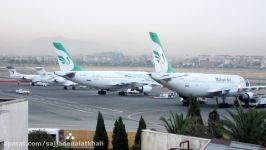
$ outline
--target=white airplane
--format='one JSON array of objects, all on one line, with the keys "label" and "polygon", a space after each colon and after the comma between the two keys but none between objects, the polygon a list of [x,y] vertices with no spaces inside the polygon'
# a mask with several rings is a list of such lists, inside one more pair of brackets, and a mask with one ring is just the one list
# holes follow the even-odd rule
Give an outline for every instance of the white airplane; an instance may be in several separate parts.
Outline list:
[{"label": "white airplane", "polygon": [[[252,91],[257,90],[266,89],[266,86],[250,86],[250,82],[239,75],[219,74],[192,73],[176,73],[175,71],[167,59],[165,53],[161,44],[159,38],[156,33],[150,32],[150,36],[152,43],[152,51],[155,67],[156,72],[150,74],[150,77],[162,85],[173,91],[176,91],[183,100],[184,105],[188,105],[188,97],[191,95],[200,98],[223,97],[223,104],[225,104],[225,98],[229,96],[238,98],[238,99],[247,104],[248,104],[254,94]],[[234,101],[237,103],[237,100]]]},{"label": "white airplane", "polygon": [[123,71],[82,71],[80,67],[75,63],[67,51],[61,43],[53,43],[56,51],[58,62],[60,67],[60,71],[55,72],[55,74],[77,83],[81,85],[85,85],[92,88],[99,89],[98,94],[101,95],[105,95],[107,91],[113,91],[122,90],[118,94],[121,96],[126,95],[126,90],[129,89],[132,91],[136,90],[145,95],[152,91],[152,87],[159,84],[157,83],[149,77],[149,72]]},{"label": "white airplane", "polygon": [[40,85],[44,86],[44,82],[43,84],[40,79],[40,75],[28,74],[24,74],[18,73],[14,67],[12,66],[7,66],[6,68],[8,69],[10,76],[11,79],[14,79],[20,82],[31,82],[31,85]]},{"label": "white airplane", "polygon": [[60,86],[64,86],[64,89],[66,89],[71,86],[73,91],[74,90],[75,90],[77,85],[78,84],[71,81],[57,75],[52,72],[48,72],[42,67],[36,67],[36,73],[41,76],[40,77],[41,82],[46,83],[49,85]]}]

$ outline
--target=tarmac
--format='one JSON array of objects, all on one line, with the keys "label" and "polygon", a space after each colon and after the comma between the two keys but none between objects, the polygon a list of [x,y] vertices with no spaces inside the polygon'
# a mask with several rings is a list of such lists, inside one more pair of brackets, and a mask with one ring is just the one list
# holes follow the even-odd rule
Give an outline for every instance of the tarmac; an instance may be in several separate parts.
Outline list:
[{"label": "tarmac", "polygon": [[[188,108],[181,103],[178,98],[172,99],[154,99],[153,97],[158,95],[163,91],[168,91],[165,89],[157,86],[148,96],[140,95],[118,96],[117,92],[107,92],[107,95],[98,95],[97,90],[87,89],[63,90],[63,87],[59,86],[49,86],[45,87],[39,86],[32,86],[27,83],[22,83],[19,85],[15,83],[0,83],[0,97],[5,97],[23,98],[29,100],[29,128],[50,128],[84,130],[95,130],[98,112],[102,112],[104,119],[106,128],[109,132],[113,130],[115,120],[120,116],[123,118],[127,131],[137,131],[138,123],[141,115],[146,122],[148,127],[160,131],[166,131],[161,120],[160,122],[160,117],[164,116],[166,117],[170,116],[170,112],[187,113]],[[209,112],[216,108],[216,100],[209,98],[207,104],[200,104],[203,121],[207,124]],[[228,116],[227,110],[234,110],[234,108],[217,108],[218,111],[221,116]],[[15,92],[15,90],[21,88],[32,91],[30,95],[22,95]],[[231,104],[233,103],[233,98],[227,98],[227,102]]]}]

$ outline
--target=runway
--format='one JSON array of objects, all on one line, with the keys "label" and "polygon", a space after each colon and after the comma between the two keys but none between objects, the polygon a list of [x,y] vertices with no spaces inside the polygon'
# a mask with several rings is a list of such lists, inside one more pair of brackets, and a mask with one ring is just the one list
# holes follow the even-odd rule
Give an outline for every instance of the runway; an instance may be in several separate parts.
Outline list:
[{"label": "runway", "polygon": [[[111,131],[113,128],[115,120],[121,115],[126,126],[127,131],[136,131],[138,126],[138,121],[141,115],[144,118],[147,124],[148,128],[152,128],[158,131],[165,131],[165,130],[160,119],[161,116],[168,116],[171,111],[173,112],[186,113],[188,108],[182,104],[178,99],[153,99],[152,96],[158,96],[162,90],[165,91],[167,90],[160,87],[155,88],[149,96],[138,95],[126,96],[118,96],[117,92],[108,92],[107,95],[98,95],[96,90],[82,89],[77,88],[77,90],[63,90],[63,88],[59,86],[50,86],[46,87],[36,86],[30,86],[29,84],[25,83],[18,85],[15,83],[0,83],[0,97],[10,97],[23,98],[29,100],[29,128],[51,128],[68,129],[91,130],[95,130],[96,126],[97,115],[99,111],[103,114],[104,119],[107,130]],[[216,101],[210,99],[207,104],[201,104],[201,112],[205,123],[207,123],[208,117],[208,113],[216,108]],[[31,95],[21,95],[14,92],[19,88],[23,88],[31,91]],[[226,109],[218,109],[219,114],[227,115]],[[227,103],[233,103],[233,100],[229,98]]]}]

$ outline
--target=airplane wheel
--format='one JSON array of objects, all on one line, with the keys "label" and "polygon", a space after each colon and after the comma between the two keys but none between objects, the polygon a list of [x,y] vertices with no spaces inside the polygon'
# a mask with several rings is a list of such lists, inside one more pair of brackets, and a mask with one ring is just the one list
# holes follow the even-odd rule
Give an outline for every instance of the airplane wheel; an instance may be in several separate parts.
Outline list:
[{"label": "airplane wheel", "polygon": [[144,96],[148,96],[148,93],[144,93],[143,92]]},{"label": "airplane wheel", "polygon": [[120,96],[126,96],[126,92],[122,91],[117,94]]},{"label": "airplane wheel", "polygon": [[72,90],[76,90],[76,87],[74,86],[73,85]]},{"label": "airplane wheel", "polygon": [[236,100],[234,100],[234,104],[235,106],[239,106],[239,102]]},{"label": "airplane wheel", "polygon": [[227,103],[221,103],[217,105],[219,106],[217,107],[222,108],[229,108],[231,106]]},{"label": "airplane wheel", "polygon": [[106,91],[100,90],[99,92],[98,90],[98,95],[106,95]]},{"label": "airplane wheel", "polygon": [[200,101],[199,100],[199,104],[204,104],[204,102]]},{"label": "airplane wheel", "polygon": [[32,82],[31,85],[34,86],[35,86],[35,83]]},{"label": "airplane wheel", "polygon": [[189,106],[189,101],[188,100],[184,100],[183,103],[184,106]]},{"label": "airplane wheel", "polygon": [[64,86],[64,90],[67,90],[67,86]]}]

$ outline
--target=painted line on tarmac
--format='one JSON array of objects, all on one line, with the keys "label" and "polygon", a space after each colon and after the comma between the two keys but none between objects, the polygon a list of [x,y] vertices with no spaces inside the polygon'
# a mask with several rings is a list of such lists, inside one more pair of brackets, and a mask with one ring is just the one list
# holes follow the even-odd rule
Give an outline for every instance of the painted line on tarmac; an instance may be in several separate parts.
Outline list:
[{"label": "painted line on tarmac", "polygon": [[58,106],[64,108],[66,108],[78,111],[86,113],[94,113],[92,112],[79,109],[64,105],[61,105],[53,103],[46,102],[39,100],[33,100],[36,102],[42,103],[54,106]]},{"label": "painted line on tarmac", "polygon": [[[147,111],[143,112],[145,111],[141,112],[138,112],[129,114],[128,117],[129,119],[138,121],[138,120],[133,118],[133,116],[142,114],[149,113],[164,112],[169,112],[169,110],[162,110],[158,111]],[[160,126],[164,126],[162,124],[155,122],[150,121],[146,121],[147,123]]]},{"label": "painted line on tarmac", "polygon": [[62,104],[70,106],[83,108],[82,110],[86,109],[90,109],[96,111],[94,112],[98,112],[100,110],[106,111],[110,111],[112,113],[119,113],[119,114],[123,113],[123,110],[114,109],[102,107],[92,105],[84,104],[79,104],[71,102],[70,102],[56,98],[51,97],[47,98],[45,98],[41,96],[34,96],[39,99],[44,99],[42,100],[36,100],[39,101],[50,101],[50,103],[58,104],[56,105]]}]

